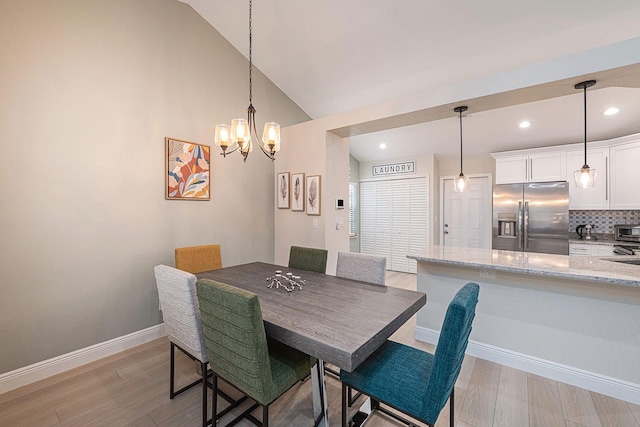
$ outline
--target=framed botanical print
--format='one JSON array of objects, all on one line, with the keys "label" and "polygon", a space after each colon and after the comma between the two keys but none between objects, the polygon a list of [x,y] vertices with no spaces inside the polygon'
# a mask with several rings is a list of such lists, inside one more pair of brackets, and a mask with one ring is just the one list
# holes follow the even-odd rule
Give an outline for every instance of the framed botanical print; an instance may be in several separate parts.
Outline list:
[{"label": "framed botanical print", "polygon": [[165,199],[170,200],[210,200],[210,146],[179,140],[166,137],[165,142],[166,149],[165,160]]},{"label": "framed botanical print", "polygon": [[290,183],[289,176],[290,176],[289,172],[283,172],[277,174],[276,190],[277,196],[277,207],[280,209],[289,209],[290,205],[290,188],[289,190]]},{"label": "framed botanical print", "polygon": [[306,176],[306,189],[305,193],[306,199],[306,211],[307,215],[320,215],[321,193],[321,175],[316,175],[312,176]]},{"label": "framed botanical print", "polygon": [[304,212],[305,208],[305,173],[296,173],[291,175],[291,211],[300,211]]}]

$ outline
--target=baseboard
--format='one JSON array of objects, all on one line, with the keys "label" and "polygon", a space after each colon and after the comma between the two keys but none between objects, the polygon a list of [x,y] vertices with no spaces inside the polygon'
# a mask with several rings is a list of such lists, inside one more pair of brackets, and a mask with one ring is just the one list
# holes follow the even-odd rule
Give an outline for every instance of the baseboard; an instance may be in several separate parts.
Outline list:
[{"label": "baseboard", "polygon": [[0,394],[4,393],[49,377],[83,365],[145,343],[165,335],[163,323],[136,332],[59,356],[5,373],[0,375]]},{"label": "baseboard", "polygon": [[[554,362],[528,355],[481,343],[470,340],[466,351],[469,355],[531,373],[588,390],[636,404],[640,404],[640,384],[637,384]],[[416,325],[415,332],[415,339],[433,344],[438,344],[439,332]]]}]

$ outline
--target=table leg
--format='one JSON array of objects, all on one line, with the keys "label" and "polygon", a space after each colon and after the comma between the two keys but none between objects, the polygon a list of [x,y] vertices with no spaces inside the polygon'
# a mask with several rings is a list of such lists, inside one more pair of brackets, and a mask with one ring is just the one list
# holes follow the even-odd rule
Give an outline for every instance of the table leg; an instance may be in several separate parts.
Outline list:
[{"label": "table leg", "polygon": [[318,360],[317,364],[311,368],[312,386],[315,426],[329,427],[328,416],[327,396],[326,389],[326,384],[324,372],[324,364],[322,360]]}]

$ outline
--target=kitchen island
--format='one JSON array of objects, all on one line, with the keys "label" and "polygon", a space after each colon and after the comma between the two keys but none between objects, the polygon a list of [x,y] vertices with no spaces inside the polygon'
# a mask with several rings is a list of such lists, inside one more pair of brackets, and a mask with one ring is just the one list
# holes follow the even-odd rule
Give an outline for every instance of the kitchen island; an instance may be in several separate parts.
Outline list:
[{"label": "kitchen island", "polygon": [[436,344],[446,309],[455,292],[467,282],[472,281],[480,284],[480,296],[467,353],[485,359],[632,402],[640,405],[640,266],[611,261],[616,260],[640,260],[640,256],[606,258],[528,253],[510,251],[432,246],[424,251],[408,255],[418,263],[417,290],[427,294],[427,305],[418,314],[415,338]]}]

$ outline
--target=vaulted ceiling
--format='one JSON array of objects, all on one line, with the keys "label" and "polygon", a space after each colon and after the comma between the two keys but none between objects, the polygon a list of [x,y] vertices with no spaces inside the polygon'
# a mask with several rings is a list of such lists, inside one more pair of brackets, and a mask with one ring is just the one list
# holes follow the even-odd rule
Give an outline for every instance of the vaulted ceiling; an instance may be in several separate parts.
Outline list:
[{"label": "vaulted ceiling", "polygon": [[[452,0],[448,1],[420,0],[391,1],[387,0],[256,0],[253,4],[253,63],[313,118],[337,114],[389,100],[463,84],[488,76],[640,37],[640,3],[636,0],[539,0],[534,2],[515,0]],[[584,137],[582,121],[582,95],[573,89],[573,82],[558,82],[558,90],[537,91],[477,101],[476,110],[470,109],[465,120],[465,149],[470,154],[581,141]],[[350,138],[352,154],[361,160],[373,160],[432,152],[443,158],[455,156],[459,149],[455,142],[459,138],[457,116],[449,104],[424,115],[424,119],[409,121],[410,126],[386,130],[373,127],[356,132],[349,130]],[[594,76],[602,82],[589,90],[589,140],[604,139],[640,131],[640,65]],[[182,0],[199,13],[243,54],[248,57],[248,1],[230,0]],[[617,116],[602,116],[604,109],[614,105],[621,109]],[[519,129],[518,122],[527,119],[533,124],[527,129]],[[387,142],[387,150],[377,149],[380,142]]]}]

